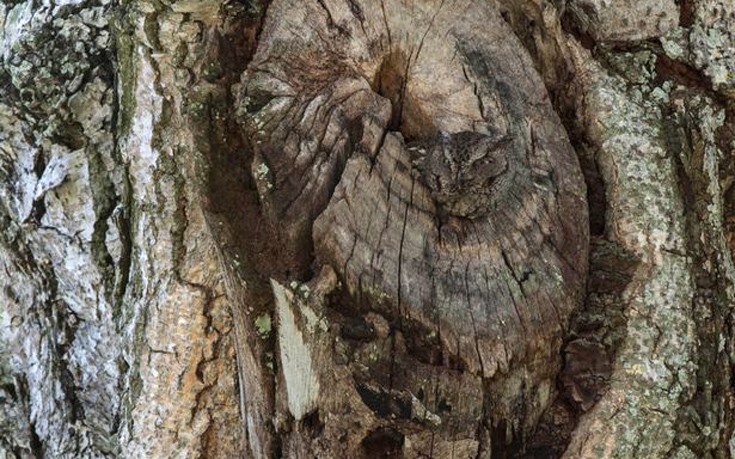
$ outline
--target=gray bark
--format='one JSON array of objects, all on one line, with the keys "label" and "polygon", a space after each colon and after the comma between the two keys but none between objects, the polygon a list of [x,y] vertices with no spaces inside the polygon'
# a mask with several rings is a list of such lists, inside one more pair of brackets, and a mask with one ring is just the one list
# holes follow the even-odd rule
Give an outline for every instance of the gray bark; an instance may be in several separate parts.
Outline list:
[{"label": "gray bark", "polygon": [[198,2],[0,0],[0,457],[231,457],[726,458],[735,456],[735,322],[735,6],[730,1],[466,0],[297,0]]}]

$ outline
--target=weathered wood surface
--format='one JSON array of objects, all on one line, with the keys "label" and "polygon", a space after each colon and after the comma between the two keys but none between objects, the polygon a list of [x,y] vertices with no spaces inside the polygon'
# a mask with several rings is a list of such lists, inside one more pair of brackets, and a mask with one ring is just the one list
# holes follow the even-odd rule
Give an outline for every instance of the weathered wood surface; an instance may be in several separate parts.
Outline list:
[{"label": "weathered wood surface", "polygon": [[[340,300],[331,305],[330,322],[355,349],[340,365],[350,369],[337,390],[358,393],[374,413],[360,429],[351,429],[348,444],[366,439],[374,429],[395,429],[394,438],[410,437],[417,420],[384,408],[414,398],[422,402],[438,421],[430,440],[422,430],[409,439],[417,451],[428,455],[432,447],[466,442],[473,455],[520,441],[531,430],[555,391],[553,379],[559,367],[559,347],[570,316],[582,299],[587,267],[587,208],[581,171],[559,119],[552,109],[542,82],[509,27],[491,5],[465,1],[423,2],[385,1],[376,9],[355,1],[275,1],[270,7],[258,51],[242,78],[242,120],[252,137],[255,155],[252,168],[262,203],[273,220],[280,221],[291,235],[287,242],[303,250],[314,244],[315,264],[332,266],[343,284]],[[477,403],[455,404],[450,416],[439,398],[425,398],[427,393],[452,393],[459,379],[466,388],[461,394],[477,393]],[[381,339],[372,332],[358,339],[343,330],[356,320],[370,330],[368,314],[387,322],[387,336]],[[307,410],[327,425],[349,421],[314,401]],[[321,360],[312,355],[316,366],[332,364],[333,356],[326,352]],[[356,350],[378,345],[373,353]],[[354,411],[356,399],[343,403]],[[298,420],[305,414],[290,412]]]}]

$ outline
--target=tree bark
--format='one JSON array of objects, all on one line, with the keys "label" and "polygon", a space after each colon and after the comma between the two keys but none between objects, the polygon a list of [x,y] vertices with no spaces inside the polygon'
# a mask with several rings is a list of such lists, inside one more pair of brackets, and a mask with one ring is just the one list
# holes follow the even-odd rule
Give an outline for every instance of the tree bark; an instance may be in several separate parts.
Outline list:
[{"label": "tree bark", "polygon": [[0,457],[505,458],[727,458],[735,456],[735,322],[735,6],[729,0],[484,0],[260,0],[205,2],[0,0]]}]

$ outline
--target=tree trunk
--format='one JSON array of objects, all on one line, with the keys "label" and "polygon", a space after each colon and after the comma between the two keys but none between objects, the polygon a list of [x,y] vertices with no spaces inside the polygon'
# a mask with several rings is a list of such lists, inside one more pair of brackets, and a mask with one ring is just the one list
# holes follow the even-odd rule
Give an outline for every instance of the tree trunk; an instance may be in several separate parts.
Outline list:
[{"label": "tree trunk", "polygon": [[206,2],[0,0],[0,457],[445,458],[727,458],[735,456],[735,264],[735,5],[729,0],[650,0],[607,2],[596,0],[257,0]]}]

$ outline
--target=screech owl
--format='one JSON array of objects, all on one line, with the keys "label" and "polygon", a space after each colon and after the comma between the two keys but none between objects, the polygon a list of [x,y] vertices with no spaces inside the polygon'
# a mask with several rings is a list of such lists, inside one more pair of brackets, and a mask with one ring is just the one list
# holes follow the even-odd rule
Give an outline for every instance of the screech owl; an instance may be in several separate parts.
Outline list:
[{"label": "screech owl", "polygon": [[476,218],[487,213],[493,202],[493,196],[507,179],[510,159],[509,150],[512,138],[506,135],[491,135],[468,131],[451,134],[441,134],[439,138],[409,143],[407,148],[412,157],[412,162],[443,211],[456,216],[468,218]]}]

